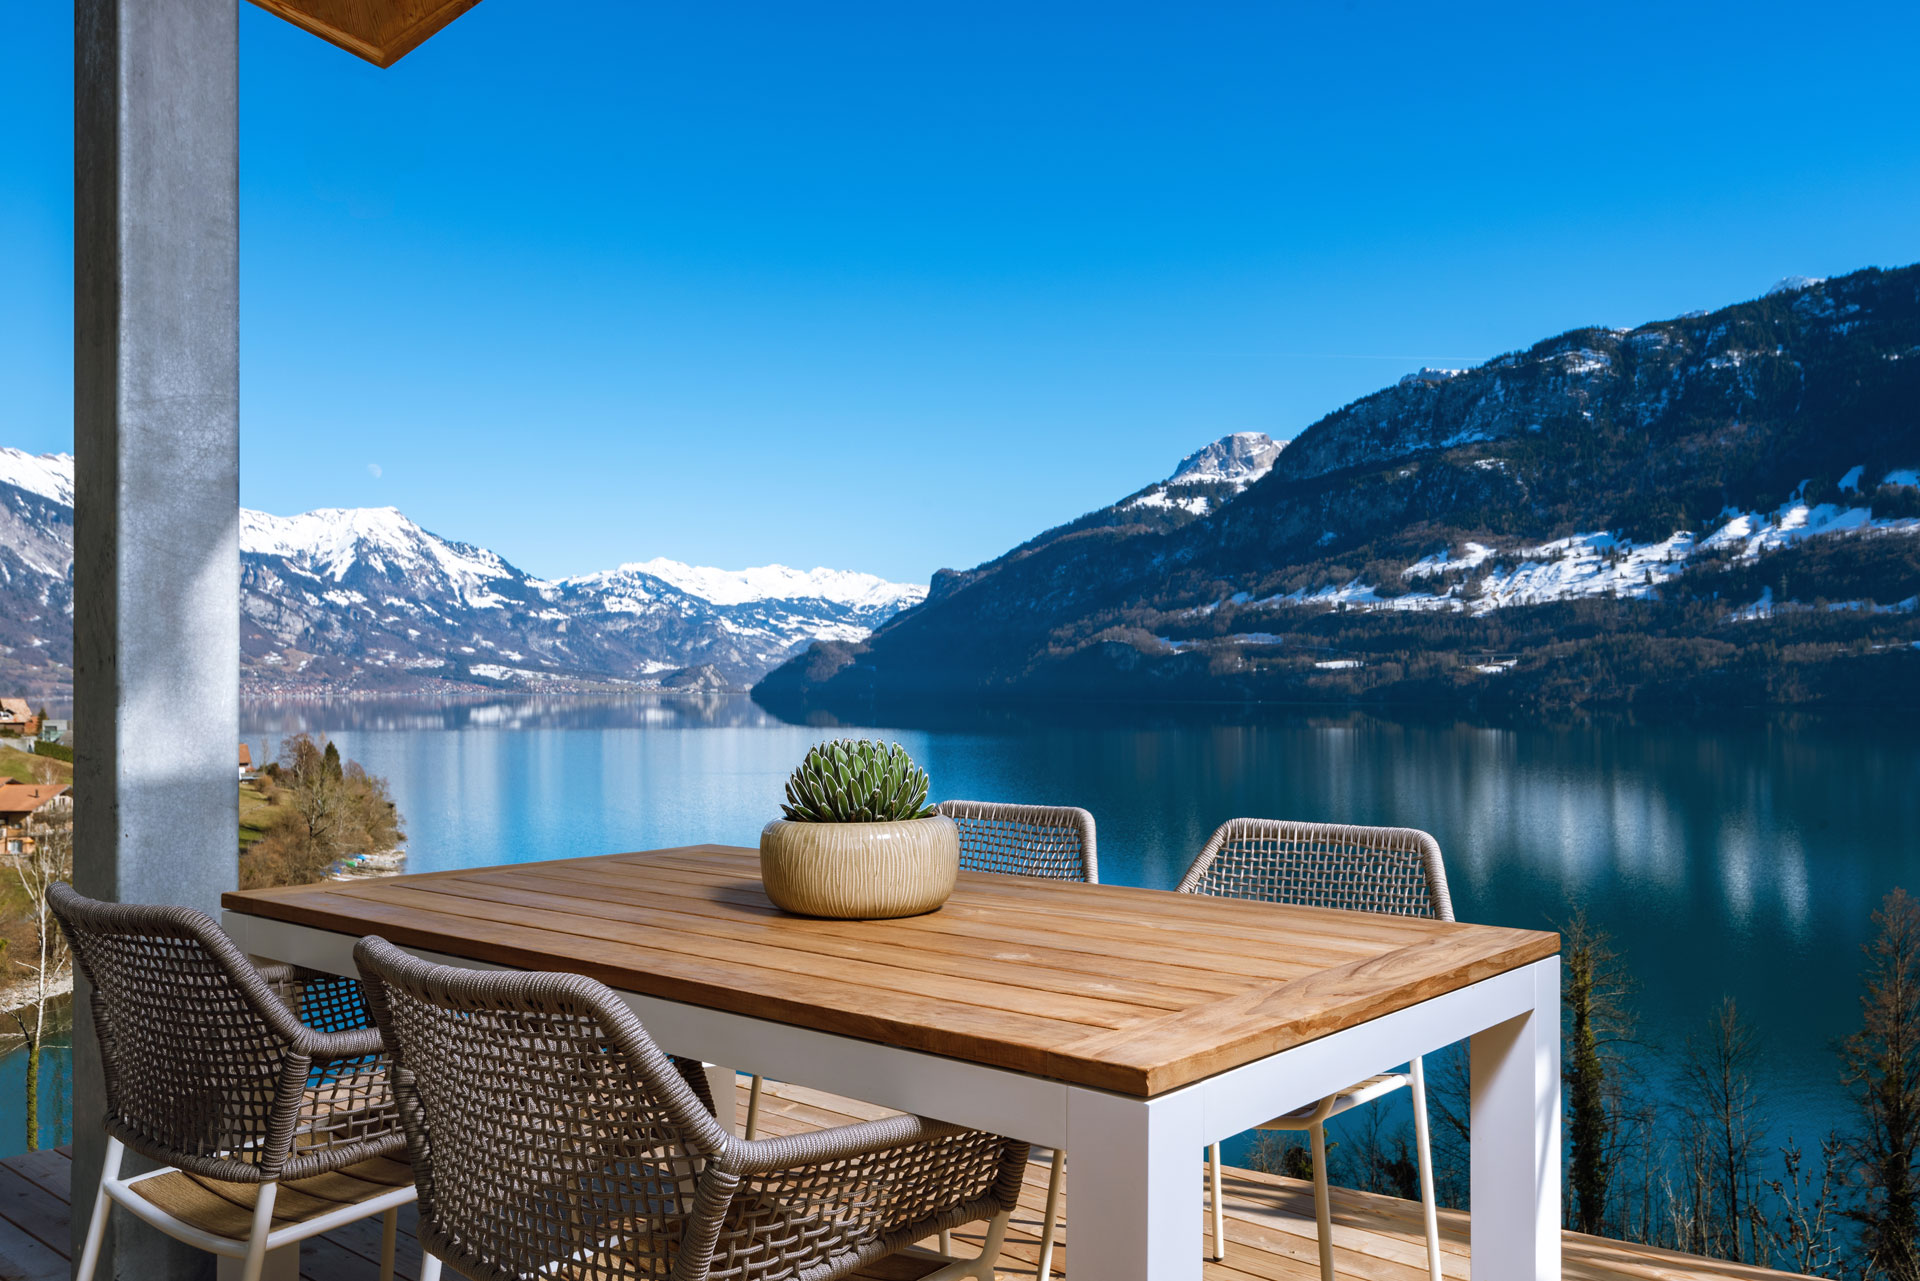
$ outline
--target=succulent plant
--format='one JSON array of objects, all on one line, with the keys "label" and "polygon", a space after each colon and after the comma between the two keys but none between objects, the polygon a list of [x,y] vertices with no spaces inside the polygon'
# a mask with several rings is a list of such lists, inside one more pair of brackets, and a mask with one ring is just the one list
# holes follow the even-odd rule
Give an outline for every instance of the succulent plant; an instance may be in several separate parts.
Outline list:
[{"label": "succulent plant", "polygon": [[898,743],[887,745],[876,741],[843,739],[819,744],[809,751],[786,785],[785,818],[801,822],[887,822],[930,817],[935,811],[926,804],[930,779]]}]

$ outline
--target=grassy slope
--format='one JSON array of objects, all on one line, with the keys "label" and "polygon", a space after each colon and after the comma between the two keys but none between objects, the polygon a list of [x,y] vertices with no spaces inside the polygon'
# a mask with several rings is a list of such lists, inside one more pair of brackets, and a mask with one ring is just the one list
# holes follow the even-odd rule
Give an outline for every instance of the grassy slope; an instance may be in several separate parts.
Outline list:
[{"label": "grassy slope", "polygon": [[239,843],[242,850],[265,835],[270,816],[270,804],[254,783],[241,783],[239,789]]},{"label": "grassy slope", "polygon": [[0,780],[11,780],[24,783],[38,783],[38,776],[36,771],[38,767],[49,766],[53,768],[56,781],[63,784],[71,784],[73,776],[72,764],[49,757],[43,757],[24,752],[10,745],[0,744]]}]

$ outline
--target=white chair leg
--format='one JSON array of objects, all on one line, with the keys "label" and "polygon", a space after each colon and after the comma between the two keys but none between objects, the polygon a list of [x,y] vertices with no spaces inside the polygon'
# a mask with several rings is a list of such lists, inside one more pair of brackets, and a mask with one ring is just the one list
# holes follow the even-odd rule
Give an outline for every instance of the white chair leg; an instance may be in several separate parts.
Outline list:
[{"label": "white chair leg", "polygon": [[1309,1130],[1313,1167],[1315,1205],[1321,1281],[1335,1281],[1331,1232],[1330,1207],[1324,1126],[1316,1123]]},{"label": "white chair leg", "polygon": [[756,1139],[763,1084],[763,1077],[757,1074],[751,1078],[748,1110],[742,1137],[749,1140]]},{"label": "white chair leg", "polygon": [[241,1281],[260,1281],[267,1254],[268,1238],[272,1228],[272,1218],[278,1185],[272,1181],[260,1185],[251,1227]]},{"label": "white chair leg", "polygon": [[1002,1252],[1012,1213],[1004,1211],[993,1216],[980,1254],[972,1259],[954,1261],[926,1276],[921,1281],[996,1281],[998,1261]]},{"label": "white chair leg", "polygon": [[1212,1259],[1216,1261],[1224,1260],[1226,1252],[1221,1166],[1222,1162],[1219,1144],[1215,1143],[1208,1147],[1208,1164],[1213,1246]]},{"label": "white chair leg", "polygon": [[1063,1186],[1064,1151],[1055,1148],[1052,1158],[1050,1177],[1044,1205],[1039,1257],[1036,1272],[1037,1281],[1046,1281],[1051,1274],[1059,1211],[1059,1201]]},{"label": "white chair leg", "polygon": [[93,1281],[102,1247],[112,1204],[106,1189],[107,1181],[119,1178],[124,1148],[119,1140],[109,1138],[103,1163],[100,1186],[97,1191],[94,1208],[80,1262],[74,1274],[75,1281]]},{"label": "white chair leg", "polygon": [[440,1281],[442,1264],[438,1258],[427,1253],[423,1249],[421,1266],[419,1274],[419,1281]]},{"label": "white chair leg", "polygon": [[398,1207],[393,1207],[386,1212],[383,1219],[380,1274],[381,1281],[394,1281],[397,1246],[398,1219],[399,1215]]},{"label": "white chair leg", "polygon": [[951,1257],[953,1248],[953,1243],[951,1231],[943,1228],[938,1235],[938,1247],[941,1254]]},{"label": "white chair leg", "polygon": [[1410,1064],[1412,1102],[1414,1109],[1419,1172],[1426,1235],[1429,1281],[1442,1281],[1440,1246],[1437,1223],[1437,1207],[1433,1176],[1427,1107],[1422,1058],[1414,1057]]}]

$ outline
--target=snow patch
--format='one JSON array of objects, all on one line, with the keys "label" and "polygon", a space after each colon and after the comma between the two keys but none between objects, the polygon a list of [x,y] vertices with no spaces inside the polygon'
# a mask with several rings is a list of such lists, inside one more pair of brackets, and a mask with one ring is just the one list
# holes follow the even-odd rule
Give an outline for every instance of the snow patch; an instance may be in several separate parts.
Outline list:
[{"label": "snow patch", "polygon": [[1128,501],[1122,505],[1122,510],[1149,508],[1184,511],[1197,516],[1206,514],[1211,507],[1211,500],[1205,496],[1197,495],[1174,497],[1162,486]]},{"label": "snow patch", "polygon": [[1449,551],[1429,555],[1402,571],[1403,577],[1411,580],[1417,578],[1469,572],[1485,562],[1492,554],[1491,548],[1476,542],[1469,541],[1464,544],[1462,555],[1454,559]]}]

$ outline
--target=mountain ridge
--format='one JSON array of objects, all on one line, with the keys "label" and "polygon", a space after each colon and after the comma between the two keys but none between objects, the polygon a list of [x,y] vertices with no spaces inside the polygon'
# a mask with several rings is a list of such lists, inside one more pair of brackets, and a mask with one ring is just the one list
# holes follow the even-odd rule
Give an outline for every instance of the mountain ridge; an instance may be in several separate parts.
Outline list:
[{"label": "mountain ridge", "polygon": [[1920,597],[1920,492],[1908,479],[1920,460],[1920,266],[1800,283],[1711,312],[1623,329],[1576,328],[1465,371],[1425,370],[1345,405],[1294,436],[1260,479],[1200,512],[1146,511],[1131,498],[1039,535],[980,567],[937,574],[928,599],[859,643],[819,645],[767,676],[756,694],[776,709],[933,698],[1174,698],[1626,705],[1696,701],[1819,702],[1882,697],[1888,684],[1920,700],[1912,598]]},{"label": "mountain ridge", "polygon": [[[741,687],[812,639],[853,640],[925,595],[925,589],[852,571],[762,566],[734,572],[657,558],[598,573],[547,581],[526,573],[491,549],[434,535],[393,507],[319,509],[286,518],[244,508],[240,511],[242,680],[259,693],[465,685],[548,688],[664,684],[675,673],[696,668],[700,687]],[[70,681],[73,458],[0,447],[0,678],[57,697]]]}]

